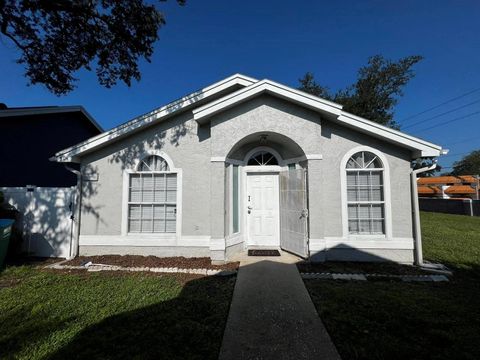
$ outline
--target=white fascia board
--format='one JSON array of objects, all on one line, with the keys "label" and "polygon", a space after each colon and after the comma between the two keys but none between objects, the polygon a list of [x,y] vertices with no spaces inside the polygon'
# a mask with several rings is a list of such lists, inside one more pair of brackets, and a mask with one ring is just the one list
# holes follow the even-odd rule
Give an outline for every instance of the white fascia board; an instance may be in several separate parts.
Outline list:
[{"label": "white fascia board", "polygon": [[363,132],[385,140],[391,142],[395,143],[413,150],[412,157],[438,157],[441,153],[442,147],[418,138],[414,137],[363,118],[351,114],[342,110],[342,105],[338,104],[268,80],[262,80],[247,87],[193,110],[194,118],[200,125],[207,122],[210,117],[218,113],[263,93],[268,93],[273,95],[312,109],[317,111],[334,115],[334,119],[338,122]]},{"label": "white fascia board", "polygon": [[404,133],[379,124],[374,122],[343,111],[341,115],[336,118],[338,122],[357,129],[362,132],[375,136],[375,137],[383,139],[388,142],[393,142],[413,150],[412,156],[413,158],[424,157],[436,157],[441,155],[442,147],[413,136]]},{"label": "white fascia board", "polygon": [[101,132],[105,131],[88,112],[82,106],[76,105],[74,106],[64,106],[40,107],[36,108],[36,107],[21,109],[5,109],[0,111],[0,117],[26,116],[46,114],[59,113],[80,112]]},{"label": "white fascia board", "polygon": [[57,152],[50,160],[60,162],[79,162],[78,156],[84,152],[90,150],[103,146],[117,138],[163,118],[179,112],[201,100],[205,99],[235,85],[239,85],[247,87],[258,80],[240,74],[236,74],[211,85],[199,91],[190,94],[180,99],[161,107],[112,129],[66,149]]},{"label": "white fascia board", "polygon": [[269,80],[262,80],[247,87],[193,110],[194,118],[200,124],[207,122],[210,117],[218,113],[261,94],[266,93],[270,94],[318,111],[331,113],[337,116],[341,114],[342,105],[320,98]]}]

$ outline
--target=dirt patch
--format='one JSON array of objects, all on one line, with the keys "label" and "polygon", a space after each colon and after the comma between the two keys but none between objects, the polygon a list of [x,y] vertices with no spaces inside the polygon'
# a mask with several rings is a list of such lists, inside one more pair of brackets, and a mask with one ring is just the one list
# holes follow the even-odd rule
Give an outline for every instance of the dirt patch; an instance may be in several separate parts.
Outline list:
[{"label": "dirt patch", "polygon": [[22,281],[19,279],[14,279],[10,278],[4,279],[0,278],[0,290],[3,288],[7,288],[12,287],[20,283]]},{"label": "dirt patch", "polygon": [[199,258],[171,257],[161,258],[153,256],[123,255],[125,256],[115,255],[104,255],[102,256],[79,256],[63,264],[66,265],[78,266],[90,261],[95,264],[115,265],[125,267],[175,267],[185,269],[201,269],[224,270],[237,270],[240,262],[233,262],[222,265],[212,265],[210,258],[205,257]]},{"label": "dirt patch", "polygon": [[433,274],[417,267],[408,265],[404,265],[393,263],[371,263],[349,262],[334,262],[316,263],[303,262],[296,264],[300,272],[311,273],[321,273],[325,272],[334,273],[353,273],[380,274],[403,275],[414,275]]}]

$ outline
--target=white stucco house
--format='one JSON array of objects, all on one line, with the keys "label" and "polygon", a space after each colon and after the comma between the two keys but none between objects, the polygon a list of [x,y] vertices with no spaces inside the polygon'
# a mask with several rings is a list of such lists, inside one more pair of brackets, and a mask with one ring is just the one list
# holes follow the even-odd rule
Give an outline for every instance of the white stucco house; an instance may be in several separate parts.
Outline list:
[{"label": "white stucco house", "polygon": [[437,157],[443,152],[441,147],[343,111],[340,105],[269,80],[259,80],[236,74],[58,153],[50,160],[66,163],[79,163],[77,208],[72,255],[131,254],[166,256],[208,256],[214,261],[228,261],[235,253],[252,248],[280,248],[316,261],[335,260],[371,261],[380,259],[412,264],[416,251],[421,251],[415,213],[411,161],[420,157]]}]

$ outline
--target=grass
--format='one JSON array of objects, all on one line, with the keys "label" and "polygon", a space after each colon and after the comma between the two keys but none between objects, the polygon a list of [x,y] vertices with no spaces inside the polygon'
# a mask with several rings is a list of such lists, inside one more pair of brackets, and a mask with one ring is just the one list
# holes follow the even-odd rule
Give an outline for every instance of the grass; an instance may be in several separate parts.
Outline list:
[{"label": "grass", "polygon": [[422,213],[422,225],[424,249],[424,255],[427,260],[444,263],[455,272],[449,283],[352,282],[307,280],[306,284],[319,313],[343,359],[480,359],[480,218],[444,214]]},{"label": "grass", "polygon": [[37,269],[32,266],[9,267],[0,276],[0,359],[211,359],[217,359],[235,280],[231,277],[202,277],[132,273],[92,273],[78,272],[62,273]]}]

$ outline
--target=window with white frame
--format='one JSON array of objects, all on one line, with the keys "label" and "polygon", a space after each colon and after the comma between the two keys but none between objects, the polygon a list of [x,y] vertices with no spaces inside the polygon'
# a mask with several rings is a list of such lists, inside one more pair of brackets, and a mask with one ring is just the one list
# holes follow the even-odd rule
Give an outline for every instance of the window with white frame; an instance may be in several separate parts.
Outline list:
[{"label": "window with white frame", "polygon": [[176,228],[177,174],[170,171],[169,165],[161,156],[151,155],[143,159],[138,166],[135,172],[130,174],[129,181],[128,206],[128,233],[176,233]]},{"label": "window with white frame", "polygon": [[347,191],[348,221],[349,234],[370,235],[380,235],[385,234],[385,209],[384,192],[383,173],[384,169],[381,161],[375,154],[366,151],[362,151],[351,156],[346,165]]}]

